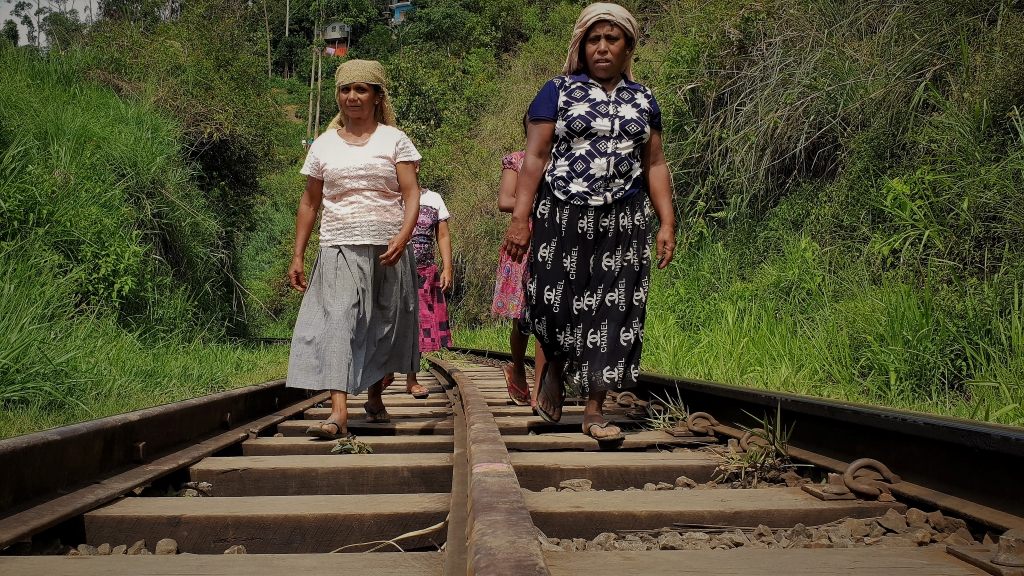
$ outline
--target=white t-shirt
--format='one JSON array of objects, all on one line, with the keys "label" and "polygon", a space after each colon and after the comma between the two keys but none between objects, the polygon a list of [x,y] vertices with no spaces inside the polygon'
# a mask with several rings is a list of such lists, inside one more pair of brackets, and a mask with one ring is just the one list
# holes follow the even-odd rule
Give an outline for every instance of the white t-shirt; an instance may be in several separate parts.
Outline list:
[{"label": "white t-shirt", "polygon": [[413,144],[402,130],[380,123],[366,143],[352,144],[346,141],[334,130],[326,131],[313,142],[300,173],[323,181],[323,206],[320,225],[320,246],[351,245],[387,245],[389,240],[400,231],[404,215],[404,207],[397,177],[397,162],[416,162],[422,158]]}]

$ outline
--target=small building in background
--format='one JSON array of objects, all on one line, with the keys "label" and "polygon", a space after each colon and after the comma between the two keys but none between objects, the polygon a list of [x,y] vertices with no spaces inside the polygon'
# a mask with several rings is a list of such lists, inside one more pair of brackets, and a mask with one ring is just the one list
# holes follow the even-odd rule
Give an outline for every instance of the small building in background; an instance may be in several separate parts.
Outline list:
[{"label": "small building in background", "polygon": [[341,57],[345,56],[350,45],[351,30],[351,26],[341,21],[334,21],[324,26],[323,37],[326,43],[326,47],[325,52],[329,55]]},{"label": "small building in background", "polygon": [[407,12],[413,8],[411,1],[393,0],[389,7],[392,16],[391,23],[393,25],[399,24],[405,19]]}]

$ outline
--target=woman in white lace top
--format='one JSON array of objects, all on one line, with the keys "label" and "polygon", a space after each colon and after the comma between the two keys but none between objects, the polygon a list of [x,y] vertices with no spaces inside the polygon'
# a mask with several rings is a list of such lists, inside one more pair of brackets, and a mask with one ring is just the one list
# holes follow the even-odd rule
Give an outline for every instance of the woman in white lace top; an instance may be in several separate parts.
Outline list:
[{"label": "woman in white lace top", "polygon": [[[419,370],[418,321],[415,260],[410,242],[419,210],[420,191],[414,165],[421,157],[408,137],[397,128],[385,86],[384,68],[374,61],[352,60],[341,65],[336,72],[337,97],[340,113],[310,148],[301,173],[308,177],[297,215],[295,249],[288,277],[292,286],[304,294],[292,340],[287,386],[331,391],[332,412],[328,419],[307,429],[309,435],[333,439],[347,436],[347,395],[368,391],[368,400],[364,405],[368,422],[388,422],[390,418],[380,396],[393,373]],[[318,212],[322,206],[318,256],[307,283],[304,272],[304,254]]]}]

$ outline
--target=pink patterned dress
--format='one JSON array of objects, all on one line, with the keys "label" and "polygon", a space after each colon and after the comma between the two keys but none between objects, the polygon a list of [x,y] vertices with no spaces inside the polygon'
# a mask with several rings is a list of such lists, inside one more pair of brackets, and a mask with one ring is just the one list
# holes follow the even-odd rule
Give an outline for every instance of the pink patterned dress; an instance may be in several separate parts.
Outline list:
[{"label": "pink patterned dress", "polygon": [[421,191],[419,216],[410,243],[413,247],[416,261],[418,288],[420,332],[420,353],[432,352],[451,346],[452,340],[446,301],[439,282],[440,275],[435,259],[435,249],[438,224],[449,219],[450,215],[440,195],[433,191],[425,189]]},{"label": "pink patterned dress", "polygon": [[[502,247],[500,254],[496,283],[492,307],[492,313],[497,316],[518,319],[522,318],[526,304],[525,290],[529,275],[528,265],[529,252],[520,263],[513,262]],[[519,151],[506,155],[502,160],[502,170],[513,170],[517,173],[521,170],[526,151]]]}]

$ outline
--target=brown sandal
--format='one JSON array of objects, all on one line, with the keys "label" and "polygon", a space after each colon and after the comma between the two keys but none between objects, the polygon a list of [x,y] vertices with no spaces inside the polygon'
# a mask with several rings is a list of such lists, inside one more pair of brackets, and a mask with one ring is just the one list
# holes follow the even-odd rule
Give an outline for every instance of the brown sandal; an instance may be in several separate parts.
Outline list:
[{"label": "brown sandal", "polygon": [[[325,422],[321,422],[317,425],[311,426],[306,430],[306,434],[311,436],[330,440],[334,440],[352,437],[354,435],[350,432],[342,432],[342,427],[338,422],[330,421]],[[322,427],[327,425],[332,425],[336,428],[336,433],[331,433]]]},{"label": "brown sandal", "polygon": [[[366,423],[389,423],[391,420],[390,413],[389,415],[385,406],[376,411],[372,409],[369,400],[363,406],[366,413]],[[379,416],[382,412],[385,416]]]},{"label": "brown sandal", "polygon": [[[552,376],[551,364],[547,362],[544,366],[538,392],[538,399],[536,407],[536,413],[545,421],[551,424],[557,424],[562,415],[562,409],[566,396],[565,384],[560,376]],[[553,410],[549,413],[541,406],[541,400],[552,401],[551,395],[545,391],[552,386],[558,386],[558,398]]]},{"label": "brown sandal", "polygon": [[[606,420],[602,417],[602,422],[594,419],[587,421],[587,416],[584,416],[583,430],[583,434],[596,440],[602,449],[617,448],[623,443],[625,436],[622,432],[621,427],[614,423]],[[619,433],[611,436],[599,437],[593,435],[592,430],[595,427],[604,430],[609,426],[614,426],[620,429]]]}]

